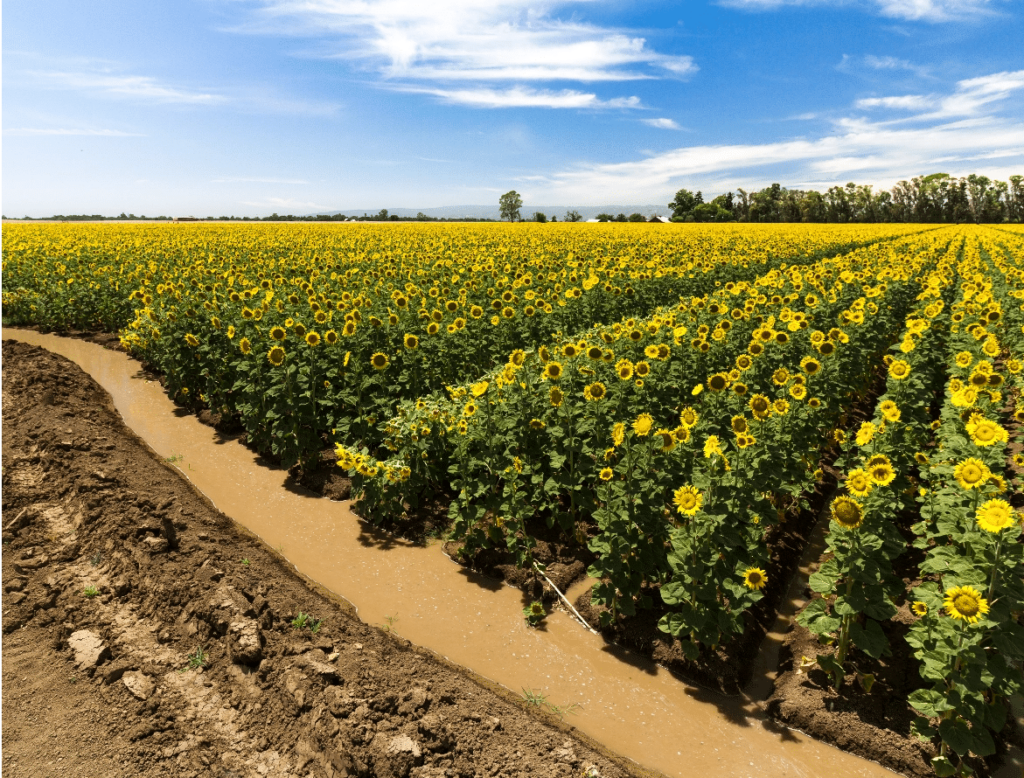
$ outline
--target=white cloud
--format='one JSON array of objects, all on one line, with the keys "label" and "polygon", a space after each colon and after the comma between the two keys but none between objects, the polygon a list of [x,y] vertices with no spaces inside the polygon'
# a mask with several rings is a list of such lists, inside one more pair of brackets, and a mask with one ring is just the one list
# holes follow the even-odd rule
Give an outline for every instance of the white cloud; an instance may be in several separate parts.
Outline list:
[{"label": "white cloud", "polygon": [[240,204],[264,210],[285,213],[293,213],[299,210],[314,210],[325,211],[332,207],[311,202],[303,201],[290,198],[269,197],[261,201],[243,201]]},{"label": "white cloud", "polygon": [[1012,72],[1004,72],[958,81],[955,90],[950,95],[910,95],[867,98],[856,101],[856,107],[864,109],[883,108],[926,112],[909,118],[913,121],[977,116],[984,113],[994,103],[1005,100],[1015,92],[1024,89],[1024,70]]},{"label": "white cloud", "polygon": [[3,130],[3,135],[20,136],[79,136],[102,137],[146,137],[141,134],[109,129],[56,128],[8,128]]},{"label": "white cloud", "polygon": [[47,86],[98,93],[109,96],[131,98],[161,103],[206,104],[217,104],[227,100],[224,96],[208,92],[191,91],[163,84],[153,77],[95,72],[36,71],[29,74],[40,78]]},{"label": "white cloud", "polygon": [[995,74],[959,82],[951,95],[874,98],[858,102],[857,107],[882,107],[929,111],[895,122],[878,122],[850,116],[833,122],[832,135],[760,144],[708,145],[679,148],[638,160],[615,163],[584,164],[546,176],[529,194],[532,200],[546,199],[587,204],[607,201],[611,197],[638,202],[655,202],[680,186],[720,191],[725,188],[764,186],[769,176],[799,187],[801,181],[813,181],[826,186],[851,180],[882,185],[939,168],[953,174],[974,172],[970,161],[1000,159],[1005,166],[985,173],[1005,177],[1024,165],[1024,121],[1020,117],[1006,118],[994,115],[997,101],[1024,87],[1024,72]]},{"label": "white cloud", "polygon": [[515,108],[526,107],[572,109],[637,109],[642,107],[640,99],[634,96],[607,100],[601,100],[595,94],[571,90],[537,90],[526,87],[517,86],[506,89],[478,88],[454,89],[407,87],[401,88],[401,91],[430,94],[441,98],[446,102],[480,108]]},{"label": "white cloud", "polygon": [[442,3],[425,3],[420,0],[263,0],[254,20],[242,29],[279,35],[283,31],[332,39],[336,58],[351,60],[380,70],[385,77],[424,80],[518,81],[535,80],[613,81],[693,74],[697,69],[689,56],[664,55],[649,48],[644,38],[626,32],[559,18],[550,12],[557,6],[570,4],[563,0],[539,4],[533,0],[448,0]]},{"label": "white cloud", "polygon": [[867,98],[858,100],[855,104],[857,108],[867,109],[874,108],[883,108],[909,110],[923,110],[933,107],[935,103],[934,98],[920,95],[906,95],[875,98]]},{"label": "white cloud", "polygon": [[643,123],[655,128],[677,130],[681,129],[680,125],[672,119],[666,118],[654,118],[652,119],[642,119]]},{"label": "white cloud", "polygon": [[837,5],[863,6],[876,12],[883,16],[911,21],[945,22],[970,19],[992,14],[992,0],[722,0],[722,4],[729,6],[757,10],[771,10],[785,6],[826,6],[833,7]]}]

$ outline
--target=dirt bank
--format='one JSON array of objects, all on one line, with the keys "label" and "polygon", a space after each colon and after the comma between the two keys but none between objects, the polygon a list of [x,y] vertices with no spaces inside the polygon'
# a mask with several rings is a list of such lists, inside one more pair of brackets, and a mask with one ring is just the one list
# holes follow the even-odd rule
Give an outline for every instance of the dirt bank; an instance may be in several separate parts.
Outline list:
[{"label": "dirt bank", "polygon": [[158,460],[122,423],[105,393],[71,362],[36,347],[6,340],[3,345],[3,768],[10,776],[467,776],[624,776],[644,774],[576,734],[571,728],[399,638],[359,622],[349,609],[300,577],[284,560],[213,508],[171,466]]}]

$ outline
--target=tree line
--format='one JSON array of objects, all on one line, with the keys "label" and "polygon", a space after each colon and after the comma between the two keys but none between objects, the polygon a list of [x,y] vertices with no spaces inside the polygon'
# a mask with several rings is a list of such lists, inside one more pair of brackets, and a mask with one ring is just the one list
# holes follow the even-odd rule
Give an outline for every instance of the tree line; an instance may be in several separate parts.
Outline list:
[{"label": "tree line", "polygon": [[858,222],[965,223],[1019,223],[1024,220],[1024,176],[1012,175],[1007,182],[973,174],[957,178],[941,172],[898,182],[892,189],[875,191],[872,186],[848,183],[844,186],[833,186],[823,193],[813,190],[787,189],[776,182],[758,192],[738,189],[705,202],[702,193],[680,188],[669,205],[673,221],[714,222],[732,221],[753,222],[804,222],[835,223]]}]

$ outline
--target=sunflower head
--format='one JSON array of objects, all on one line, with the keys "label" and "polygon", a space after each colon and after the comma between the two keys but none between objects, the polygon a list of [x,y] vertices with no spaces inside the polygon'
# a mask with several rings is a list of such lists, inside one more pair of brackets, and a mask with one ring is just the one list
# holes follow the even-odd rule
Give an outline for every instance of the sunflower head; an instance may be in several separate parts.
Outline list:
[{"label": "sunflower head", "polygon": [[613,478],[614,474],[612,467],[606,467],[600,470],[599,476],[602,481],[609,481]]},{"label": "sunflower head", "polygon": [[727,374],[723,373],[717,373],[708,378],[707,385],[709,389],[715,392],[719,392],[725,389],[729,382]]},{"label": "sunflower head", "polygon": [[772,410],[772,405],[768,398],[761,394],[754,394],[747,403],[756,419],[761,420],[767,419],[770,415]]},{"label": "sunflower head", "polygon": [[418,347],[419,343],[419,339],[417,335],[410,333],[405,335],[403,340],[405,348],[409,350],[414,350]]},{"label": "sunflower head", "polygon": [[980,528],[991,533],[997,533],[1016,524],[1015,514],[1009,503],[1001,499],[991,499],[980,506],[977,512],[977,523]]},{"label": "sunflower head", "polygon": [[978,590],[971,586],[955,586],[946,591],[943,605],[949,616],[955,619],[964,621],[970,624],[974,624],[989,611],[989,605],[987,601]]},{"label": "sunflower head", "polygon": [[846,483],[847,488],[851,495],[860,498],[867,496],[874,486],[873,482],[869,475],[862,469],[858,468],[852,470],[847,474]]},{"label": "sunflower head", "polygon": [[910,375],[911,371],[910,364],[904,360],[893,360],[889,365],[888,372],[890,377],[896,380],[904,380]]},{"label": "sunflower head", "polygon": [[383,370],[387,368],[390,361],[388,356],[381,352],[375,352],[371,358],[371,365],[377,370]]},{"label": "sunflower head", "polygon": [[286,354],[284,348],[280,346],[274,346],[268,351],[267,358],[270,363],[275,366],[279,366],[283,363]]},{"label": "sunflower head", "polygon": [[559,363],[554,361],[550,361],[546,364],[542,374],[545,379],[554,380],[560,379],[563,373],[563,366]]},{"label": "sunflower head", "polygon": [[840,496],[833,501],[830,511],[832,519],[842,528],[848,530],[852,530],[858,528],[861,524],[863,520],[863,506],[859,503],[851,498],[844,496]]},{"label": "sunflower head", "polygon": [[584,388],[584,396],[586,400],[595,402],[604,399],[608,391],[602,382],[594,382]]},{"label": "sunflower head", "polygon": [[552,406],[557,408],[561,406],[564,398],[564,395],[558,387],[551,387],[549,396]]},{"label": "sunflower head", "polygon": [[703,498],[702,493],[692,486],[687,485],[675,490],[673,496],[673,503],[675,504],[677,512],[682,515],[691,516],[697,513],[703,505]]},{"label": "sunflower head", "polygon": [[927,604],[921,601],[916,601],[911,605],[911,609],[914,614],[920,617],[925,617],[928,613],[928,608]]},{"label": "sunflower head", "polygon": [[954,470],[954,477],[961,488],[968,490],[982,488],[991,474],[990,469],[982,460],[972,457],[957,464]]},{"label": "sunflower head", "polygon": [[768,581],[767,573],[761,568],[752,567],[746,569],[743,574],[743,584],[748,588],[755,591],[759,591],[765,587]]},{"label": "sunflower head", "polygon": [[648,414],[644,413],[639,415],[632,425],[633,430],[638,436],[643,437],[649,435],[653,426],[653,418]]}]

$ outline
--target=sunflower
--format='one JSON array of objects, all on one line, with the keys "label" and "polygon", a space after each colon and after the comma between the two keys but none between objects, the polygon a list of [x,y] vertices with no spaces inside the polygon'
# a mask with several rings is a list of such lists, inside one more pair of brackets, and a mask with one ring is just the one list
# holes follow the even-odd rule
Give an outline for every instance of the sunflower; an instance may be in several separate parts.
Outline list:
[{"label": "sunflower", "polygon": [[745,449],[755,444],[757,439],[751,435],[742,433],[736,436],[736,444],[741,449]]},{"label": "sunflower", "polygon": [[807,391],[805,386],[801,384],[795,384],[790,388],[789,393],[792,398],[796,400],[801,400],[805,398],[807,394]]},{"label": "sunflower", "polygon": [[624,437],[626,428],[624,423],[618,422],[613,426],[612,433],[612,439],[614,446],[618,446],[622,444]]},{"label": "sunflower", "polygon": [[895,478],[895,472],[892,466],[889,462],[880,462],[869,466],[867,473],[872,483],[878,486],[888,486]]},{"label": "sunflower", "polygon": [[890,364],[888,370],[889,376],[896,380],[903,380],[909,376],[911,372],[910,364],[903,360],[893,360]]},{"label": "sunflower", "polygon": [[821,363],[814,358],[809,356],[802,359],[800,365],[804,372],[810,375],[816,374],[821,368]]},{"label": "sunflower", "polygon": [[489,387],[489,381],[483,380],[471,385],[470,390],[471,394],[475,397],[478,398],[484,395],[487,391]]},{"label": "sunflower", "polygon": [[578,350],[576,345],[572,343],[566,343],[562,348],[562,356],[569,358],[573,358],[578,354]]},{"label": "sunflower", "polygon": [[546,364],[542,374],[543,379],[557,380],[561,378],[563,371],[562,363],[551,361]]},{"label": "sunflower", "polygon": [[789,402],[782,398],[780,398],[773,401],[772,406],[773,410],[776,415],[783,416],[789,412],[790,406]]},{"label": "sunflower", "polygon": [[191,347],[197,347],[199,344],[199,340],[191,333],[187,333],[185,336],[185,340],[187,344]]},{"label": "sunflower", "polygon": [[600,360],[603,358],[604,353],[600,346],[591,346],[586,350],[586,354],[588,358],[595,361]]},{"label": "sunflower", "polygon": [[874,486],[869,474],[862,469],[858,468],[852,470],[847,474],[846,485],[849,492],[855,497],[862,498],[868,495]]},{"label": "sunflower", "polygon": [[979,459],[971,457],[957,464],[954,470],[954,476],[959,485],[964,489],[968,490],[973,489],[979,489],[984,486],[991,474],[990,470],[986,464]]},{"label": "sunflower", "polygon": [[856,434],[855,441],[857,445],[862,447],[868,445],[873,440],[877,430],[876,426],[870,422],[863,422],[858,430]]},{"label": "sunflower", "polygon": [[654,436],[656,438],[661,437],[661,451],[666,453],[672,451],[676,445],[676,441],[673,431],[663,428],[661,428],[655,431]]},{"label": "sunflower", "polygon": [[673,492],[673,502],[675,505],[678,513],[682,515],[691,516],[697,513],[701,509],[703,502],[703,498],[702,493],[692,486],[687,485],[679,488]]},{"label": "sunflower", "polygon": [[541,430],[545,428],[545,423],[541,420],[537,418],[533,418],[529,423],[530,428],[536,430]]},{"label": "sunflower", "polygon": [[607,392],[606,386],[601,382],[594,382],[584,388],[584,396],[587,401],[598,401],[602,399],[606,396]]},{"label": "sunflower", "polygon": [[729,380],[727,374],[723,373],[717,373],[709,377],[707,384],[709,389],[715,392],[723,391],[728,386]]},{"label": "sunflower", "polygon": [[760,421],[767,419],[770,415],[773,407],[767,397],[761,394],[755,394],[749,399],[748,404],[755,418]]},{"label": "sunflower", "polygon": [[768,578],[766,572],[760,568],[751,567],[746,569],[743,574],[743,585],[750,589],[757,591],[763,589],[768,582]]},{"label": "sunflower", "polygon": [[375,352],[372,356],[370,362],[373,367],[378,370],[383,370],[387,368],[390,362],[389,357],[385,354],[381,352]]},{"label": "sunflower", "polygon": [[980,528],[988,532],[997,533],[1014,525],[1015,521],[1014,513],[1009,503],[1001,499],[991,499],[981,505],[977,512],[977,523]]},{"label": "sunflower", "polygon": [[332,329],[327,331],[324,335],[324,341],[329,345],[335,345],[339,340],[339,336],[337,332]]},{"label": "sunflower", "polygon": [[645,356],[650,359],[659,359],[659,345],[651,344],[645,347],[644,352]]},{"label": "sunflower", "polygon": [[693,428],[697,423],[699,419],[699,414],[692,408],[688,406],[682,409],[679,418],[682,425],[688,428]]},{"label": "sunflower", "polygon": [[898,422],[901,417],[901,411],[893,400],[885,400],[880,404],[879,408],[883,416],[888,422],[893,423]]},{"label": "sunflower", "polygon": [[929,611],[927,604],[921,601],[916,601],[910,606],[913,613],[920,617],[923,617],[927,615]]},{"label": "sunflower", "polygon": [[975,413],[967,424],[967,430],[974,444],[980,446],[989,446],[999,443],[1006,443],[1008,439],[1008,432],[995,422],[984,418]]},{"label": "sunflower", "polygon": [[653,426],[653,418],[648,414],[644,413],[639,415],[633,423],[632,428],[633,430],[638,436],[643,437],[649,435]]},{"label": "sunflower", "polygon": [[706,439],[703,451],[704,457],[710,459],[712,456],[717,455],[724,458],[724,454],[721,448],[720,439],[715,435],[711,435]]},{"label": "sunflower", "polygon": [[311,331],[306,334],[305,341],[307,345],[311,347],[315,347],[319,345],[321,341],[321,336],[314,331]]},{"label": "sunflower", "polygon": [[735,394],[742,397],[747,394],[748,388],[746,384],[738,381],[732,385],[732,389]]},{"label": "sunflower", "polygon": [[772,379],[773,383],[778,386],[784,386],[789,380],[790,376],[789,371],[785,368],[778,368],[773,372]]},{"label": "sunflower", "polygon": [[551,405],[557,408],[561,406],[564,398],[562,391],[557,387],[552,387],[549,394]]},{"label": "sunflower", "polygon": [[943,604],[949,616],[955,619],[965,621],[970,624],[974,624],[989,611],[989,605],[978,590],[971,586],[956,586],[947,590]]},{"label": "sunflower", "polygon": [[278,326],[273,326],[270,331],[270,337],[275,341],[281,342],[285,340],[287,334],[286,330],[282,327]]},{"label": "sunflower", "polygon": [[409,350],[413,350],[417,349],[419,344],[419,340],[418,336],[414,334],[409,333],[404,336],[404,344],[405,348]]},{"label": "sunflower", "polygon": [[621,359],[616,365],[616,372],[619,378],[624,381],[632,379],[634,370],[633,364],[629,360]]},{"label": "sunflower", "polygon": [[922,452],[917,452],[914,456],[916,462],[920,465],[926,465],[929,463],[929,459],[927,455]]},{"label": "sunflower", "polygon": [[641,377],[645,377],[650,374],[650,366],[648,362],[644,361],[640,361],[635,364],[634,369],[635,375]]},{"label": "sunflower", "polygon": [[602,481],[610,481],[613,477],[614,473],[612,467],[605,467],[599,472],[599,476]]},{"label": "sunflower", "polygon": [[851,498],[844,496],[840,496],[833,501],[830,511],[832,519],[842,528],[848,530],[852,530],[858,528],[861,524],[863,520],[863,506],[859,503]]},{"label": "sunflower", "polygon": [[469,400],[464,407],[463,411],[463,415],[465,418],[469,418],[476,414],[478,408],[474,400]]},{"label": "sunflower", "polygon": [[732,429],[737,434],[746,432],[748,427],[746,418],[742,415],[732,416],[730,424]]},{"label": "sunflower", "polygon": [[267,352],[267,357],[271,364],[275,366],[280,366],[283,362],[286,354],[284,348],[280,346],[274,346]]},{"label": "sunflower", "polygon": [[239,343],[239,347],[242,354],[247,355],[251,353],[251,344],[248,338],[242,338]]},{"label": "sunflower", "polygon": [[235,335],[235,329],[233,325],[229,325],[226,333],[228,338],[232,340]]},{"label": "sunflower", "polygon": [[432,322],[427,326],[427,331],[428,335],[436,335],[439,331],[439,326],[436,322]]}]

